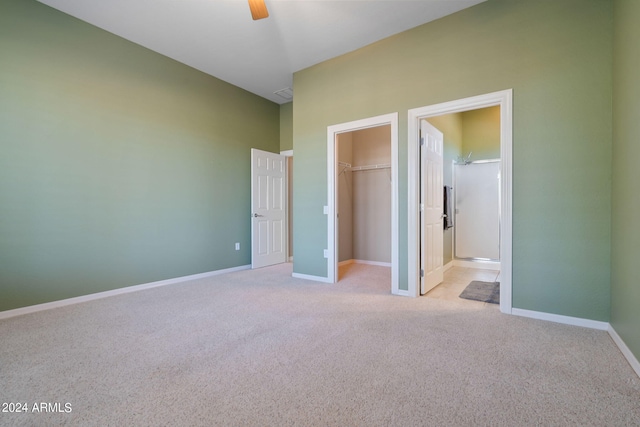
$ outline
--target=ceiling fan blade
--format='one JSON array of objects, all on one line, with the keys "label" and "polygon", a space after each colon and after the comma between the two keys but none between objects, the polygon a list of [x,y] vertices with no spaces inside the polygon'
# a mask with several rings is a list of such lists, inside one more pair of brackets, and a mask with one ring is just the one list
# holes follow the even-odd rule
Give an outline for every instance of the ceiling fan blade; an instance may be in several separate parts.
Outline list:
[{"label": "ceiling fan blade", "polygon": [[267,10],[266,5],[264,0],[248,0],[253,20],[257,20],[266,18],[270,15]]}]

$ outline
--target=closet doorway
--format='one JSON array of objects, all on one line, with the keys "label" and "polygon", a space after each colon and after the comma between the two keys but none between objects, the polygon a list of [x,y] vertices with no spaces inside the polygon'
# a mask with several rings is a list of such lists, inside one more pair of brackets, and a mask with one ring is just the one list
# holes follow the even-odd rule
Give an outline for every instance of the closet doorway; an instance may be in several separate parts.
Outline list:
[{"label": "closet doorway", "polygon": [[337,228],[338,264],[359,263],[391,267],[391,133],[390,124],[342,133],[337,136],[338,169],[337,186]]},{"label": "closet doorway", "polygon": [[326,210],[328,217],[328,247],[326,255],[328,262],[328,282],[335,283],[339,281],[338,266],[340,262],[358,262],[391,267],[391,293],[398,293],[398,238],[397,113],[327,127],[328,129],[328,203]]}]

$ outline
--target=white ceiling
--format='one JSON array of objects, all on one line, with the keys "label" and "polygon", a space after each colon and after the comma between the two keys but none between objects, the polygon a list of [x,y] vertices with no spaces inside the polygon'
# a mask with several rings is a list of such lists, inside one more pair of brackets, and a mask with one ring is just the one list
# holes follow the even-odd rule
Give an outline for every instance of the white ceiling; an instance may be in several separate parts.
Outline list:
[{"label": "white ceiling", "polygon": [[288,102],[273,92],[292,86],[292,73],[323,61],[354,50],[384,38],[477,4],[484,0],[265,0],[270,16],[264,20],[252,21],[247,0],[38,0],[43,3],[124,38],[277,103]]}]

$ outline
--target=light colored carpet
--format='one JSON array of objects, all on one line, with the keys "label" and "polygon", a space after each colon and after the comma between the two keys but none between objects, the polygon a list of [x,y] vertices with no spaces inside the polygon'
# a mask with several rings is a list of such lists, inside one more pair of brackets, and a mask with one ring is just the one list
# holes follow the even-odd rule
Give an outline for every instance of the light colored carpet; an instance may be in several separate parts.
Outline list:
[{"label": "light colored carpet", "polygon": [[388,268],[354,265],[341,273],[342,281],[335,286],[291,278],[290,264],[253,271],[244,271],[181,284],[162,287],[0,321],[0,402],[55,402],[71,404],[71,413],[0,413],[0,426],[41,426],[64,425],[95,426],[469,426],[473,425],[512,426],[544,425],[627,426],[640,425],[640,381],[606,332],[500,314],[498,306],[390,296]]}]

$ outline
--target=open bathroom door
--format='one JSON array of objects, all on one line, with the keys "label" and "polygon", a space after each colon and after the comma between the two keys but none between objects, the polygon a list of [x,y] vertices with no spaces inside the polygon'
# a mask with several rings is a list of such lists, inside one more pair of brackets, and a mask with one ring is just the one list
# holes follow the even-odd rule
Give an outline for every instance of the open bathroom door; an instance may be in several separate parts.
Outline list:
[{"label": "open bathroom door", "polygon": [[420,258],[421,270],[421,294],[425,294],[443,281],[443,217],[444,213],[443,192],[443,133],[423,119],[421,123],[420,149],[421,163],[420,194],[421,254]]}]

